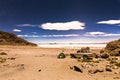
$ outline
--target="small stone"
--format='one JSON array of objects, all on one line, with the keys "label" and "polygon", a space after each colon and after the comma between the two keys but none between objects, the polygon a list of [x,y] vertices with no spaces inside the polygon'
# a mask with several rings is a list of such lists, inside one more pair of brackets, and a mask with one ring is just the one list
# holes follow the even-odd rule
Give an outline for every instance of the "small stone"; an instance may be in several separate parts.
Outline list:
[{"label": "small stone", "polygon": [[80,67],[74,66],[73,65],[73,70],[79,72],[83,73],[82,69],[78,68]]},{"label": "small stone", "polygon": [[109,72],[112,72],[112,69],[108,68],[104,69]]},{"label": "small stone", "polygon": [[120,79],[120,77],[113,77],[113,79]]},{"label": "small stone", "polygon": [[116,66],[111,67],[114,69],[118,69],[118,67]]},{"label": "small stone", "polygon": [[24,66],[24,64],[21,64],[21,66]]},{"label": "small stone", "polygon": [[38,72],[41,72],[41,69],[39,69]]},{"label": "small stone", "polygon": [[98,72],[103,72],[105,70],[101,68],[102,69],[94,69],[88,70],[88,73],[93,74],[97,73]]}]

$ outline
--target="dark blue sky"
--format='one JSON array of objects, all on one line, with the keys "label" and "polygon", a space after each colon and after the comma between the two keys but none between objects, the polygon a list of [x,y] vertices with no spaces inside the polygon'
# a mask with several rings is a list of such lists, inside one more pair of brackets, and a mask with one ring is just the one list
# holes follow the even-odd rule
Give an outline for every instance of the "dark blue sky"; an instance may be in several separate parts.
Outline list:
[{"label": "dark blue sky", "polygon": [[[21,37],[30,41],[37,42],[59,42],[57,41],[64,42],[104,42],[120,38],[120,0],[0,0],[0,30],[1,30],[14,33]],[[79,24],[75,22],[75,23],[76,24],[72,25],[71,21],[76,21],[80,23],[84,23],[84,26],[79,25],[79,29],[74,29],[75,27],[73,26]],[[66,24],[64,23],[69,23],[74,27],[67,29],[69,30],[64,30],[64,28],[63,27],[66,27],[66,25],[62,25],[62,24]],[[55,28],[51,30],[50,27],[50,25],[45,25],[44,27],[41,25],[49,23],[52,24],[53,27],[57,27],[57,29]],[[62,29],[58,30],[57,30],[59,25],[61,25],[63,26]],[[80,29],[80,27],[84,27],[84,29]],[[61,23],[58,25],[56,25],[56,23]],[[47,26],[47,29],[43,28]]]}]

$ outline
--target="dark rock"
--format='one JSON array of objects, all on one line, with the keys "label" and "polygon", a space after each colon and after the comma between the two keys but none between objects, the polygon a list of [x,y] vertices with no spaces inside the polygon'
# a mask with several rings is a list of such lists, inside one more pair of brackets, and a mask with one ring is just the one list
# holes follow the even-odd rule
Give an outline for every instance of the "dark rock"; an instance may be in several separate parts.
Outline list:
[{"label": "dark rock", "polygon": [[106,71],[111,72],[112,72],[112,69],[110,68],[105,68]]},{"label": "dark rock", "polygon": [[103,72],[105,70],[101,69],[92,69],[87,71],[89,72],[87,73],[94,74],[98,72]]},{"label": "dark rock", "polygon": [[74,54],[70,54],[70,57],[73,58],[77,58]]},{"label": "dark rock", "polygon": [[118,58],[112,58],[112,60],[118,60]]},{"label": "dark rock", "polygon": [[75,71],[83,73],[82,69],[78,68],[80,67],[74,66],[73,65],[73,70],[75,70]]},{"label": "dark rock", "polygon": [[39,69],[38,72],[41,72],[41,69]]},{"label": "dark rock", "polygon": [[13,57],[7,59],[13,60],[17,59]]},{"label": "dark rock", "polygon": [[81,50],[77,50],[77,53],[81,53]]},{"label": "dark rock", "polygon": [[88,55],[83,55],[83,57],[82,55],[83,59],[88,59],[89,58]]}]

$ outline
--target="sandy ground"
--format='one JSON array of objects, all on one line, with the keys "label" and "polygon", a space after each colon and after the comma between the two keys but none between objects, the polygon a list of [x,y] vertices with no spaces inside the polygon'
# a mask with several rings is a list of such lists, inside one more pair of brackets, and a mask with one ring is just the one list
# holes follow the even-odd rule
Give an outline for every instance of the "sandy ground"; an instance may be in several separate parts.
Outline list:
[{"label": "sandy ground", "polygon": [[[117,75],[115,75],[111,73],[99,73],[92,75],[90,75],[86,73],[81,73],[74,71],[69,68],[71,66],[80,64],[81,63],[74,59],[72,59],[68,57],[64,59],[57,59],[57,56],[60,52],[65,51],[63,52],[67,54],[71,53],[75,53],[77,51],[74,49],[57,49],[47,48],[29,47],[11,46],[0,46],[0,52],[5,52],[9,55],[1,55],[0,57],[10,58],[12,57],[16,59],[14,60],[9,60],[9,59],[4,63],[0,63],[0,80],[114,80],[113,77]],[[117,80],[119,80],[118,78]]]}]

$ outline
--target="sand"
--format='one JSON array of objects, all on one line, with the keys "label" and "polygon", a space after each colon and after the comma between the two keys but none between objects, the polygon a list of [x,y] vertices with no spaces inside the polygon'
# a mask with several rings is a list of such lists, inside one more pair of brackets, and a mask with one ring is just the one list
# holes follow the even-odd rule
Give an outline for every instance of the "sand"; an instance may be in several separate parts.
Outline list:
[{"label": "sand", "polygon": [[[4,63],[0,63],[0,80],[114,80],[113,77],[118,75],[116,75],[112,73],[99,73],[91,75],[87,74],[88,73],[83,73],[77,72],[73,70],[70,69],[70,66],[77,65],[81,63],[76,60],[77,59],[72,59],[69,57],[68,57],[64,59],[57,59],[57,55],[61,52],[64,51],[64,53],[68,54],[72,53],[76,53],[76,49],[72,49],[56,48],[44,48],[34,47],[16,46],[0,46],[0,52],[5,52],[9,55],[0,55],[0,57],[11,58],[15,58],[15,60],[6,59],[8,60]],[[119,80],[120,80],[120,79],[116,79]]]}]

